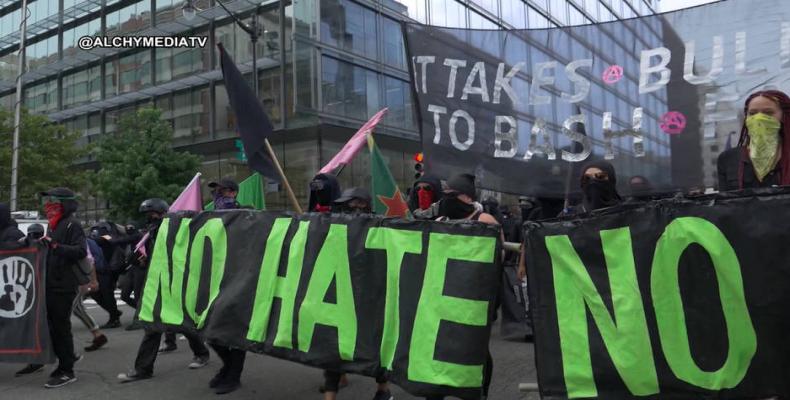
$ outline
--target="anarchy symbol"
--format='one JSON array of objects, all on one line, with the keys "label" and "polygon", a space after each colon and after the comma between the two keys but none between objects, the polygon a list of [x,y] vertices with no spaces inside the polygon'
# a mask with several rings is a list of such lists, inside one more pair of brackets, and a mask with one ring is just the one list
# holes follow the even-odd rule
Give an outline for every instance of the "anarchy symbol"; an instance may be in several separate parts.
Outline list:
[{"label": "anarchy symbol", "polygon": [[616,83],[622,79],[624,72],[623,68],[618,65],[612,65],[605,70],[602,76],[602,78],[605,83],[610,85]]},{"label": "anarchy symbol", "polygon": [[663,115],[660,120],[660,126],[661,130],[668,134],[673,134],[671,135],[679,134],[683,132],[687,124],[687,119],[685,115],[680,112],[676,111],[670,111]]}]

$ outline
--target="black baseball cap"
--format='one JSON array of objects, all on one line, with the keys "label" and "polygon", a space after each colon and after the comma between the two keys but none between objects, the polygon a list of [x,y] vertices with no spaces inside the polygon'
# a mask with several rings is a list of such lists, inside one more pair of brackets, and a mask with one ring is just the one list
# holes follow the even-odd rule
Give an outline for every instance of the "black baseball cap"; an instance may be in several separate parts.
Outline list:
[{"label": "black baseball cap", "polygon": [[38,193],[40,197],[47,197],[47,196],[65,199],[74,199],[76,196],[74,192],[67,188],[59,187]]},{"label": "black baseball cap", "polygon": [[217,187],[229,189],[233,191],[238,192],[239,186],[232,178],[226,177],[221,179],[217,182],[210,182],[207,187],[213,188]]},{"label": "black baseball cap", "polygon": [[355,199],[366,201],[370,205],[372,201],[372,198],[370,194],[366,189],[359,187],[355,187],[344,190],[339,198],[334,201],[334,203],[339,204],[345,203]]},{"label": "black baseball cap", "polygon": [[446,183],[447,189],[446,187],[445,192],[452,191],[467,195],[468,196],[473,199],[476,199],[475,176],[470,174],[457,174],[449,179]]}]

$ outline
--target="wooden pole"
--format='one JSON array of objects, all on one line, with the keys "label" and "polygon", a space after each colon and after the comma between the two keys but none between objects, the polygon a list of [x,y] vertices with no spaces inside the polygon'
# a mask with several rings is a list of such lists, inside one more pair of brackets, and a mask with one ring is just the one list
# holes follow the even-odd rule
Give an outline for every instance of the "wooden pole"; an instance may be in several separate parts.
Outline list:
[{"label": "wooden pole", "polygon": [[265,139],[265,144],[268,152],[281,178],[286,190],[293,207],[296,212],[300,214],[304,212],[303,211],[298,202],[296,197],[282,168],[277,158],[275,153],[268,140],[269,139]]}]

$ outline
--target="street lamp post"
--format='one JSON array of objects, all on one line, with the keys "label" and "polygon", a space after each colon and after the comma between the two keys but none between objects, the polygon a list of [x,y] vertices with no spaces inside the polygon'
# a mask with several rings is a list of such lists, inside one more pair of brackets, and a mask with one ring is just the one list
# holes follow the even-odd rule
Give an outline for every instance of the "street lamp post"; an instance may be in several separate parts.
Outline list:
[{"label": "street lamp post", "polygon": [[[252,58],[253,80],[253,88],[256,98],[259,96],[258,86],[259,86],[257,70],[257,43],[260,35],[259,34],[257,19],[257,12],[253,15],[251,23],[247,24],[243,22],[234,14],[219,0],[216,1],[242,30],[248,34],[252,43]],[[184,18],[190,21],[195,17],[197,9],[194,5],[192,0],[185,0],[182,10]]]},{"label": "street lamp post", "polygon": [[[257,20],[257,8],[254,14],[250,25],[244,23],[225,6],[221,0],[217,0],[217,2],[242,30],[248,34],[252,43],[252,50],[253,88],[256,99],[260,96],[259,91],[259,87],[257,63],[257,43],[259,36],[259,32]],[[281,178],[289,198],[295,211],[300,214],[303,212],[282,168],[268,139],[265,139],[264,142],[268,153],[272,160],[275,167]],[[192,0],[185,0],[182,8],[182,12],[185,19],[189,21],[195,18],[197,9],[194,5]],[[265,192],[265,187],[261,189]],[[263,186],[263,179],[261,183]]]},{"label": "street lamp post", "polygon": [[27,0],[22,0],[20,11],[22,21],[20,28],[20,40],[18,56],[18,69],[16,95],[15,118],[15,122],[12,143],[12,158],[11,177],[10,200],[10,211],[17,211],[18,185],[18,177],[19,155],[21,120],[22,93],[24,69],[26,29],[27,21]]}]

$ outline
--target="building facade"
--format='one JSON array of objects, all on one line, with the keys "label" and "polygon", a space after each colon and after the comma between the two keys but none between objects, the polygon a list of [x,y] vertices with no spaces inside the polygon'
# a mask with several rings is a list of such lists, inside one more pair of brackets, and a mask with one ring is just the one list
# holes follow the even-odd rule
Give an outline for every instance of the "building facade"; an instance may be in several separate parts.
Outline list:
[{"label": "building facade", "polygon": [[[302,205],[307,202],[307,181],[337,152],[360,124],[384,106],[390,110],[377,133],[377,141],[402,189],[411,185],[414,173],[412,156],[421,149],[400,20],[410,20],[442,26],[478,28],[541,28],[629,18],[655,12],[655,0],[309,0],[278,1],[227,0],[223,3],[247,23],[255,14],[265,30],[257,45],[259,95],[277,130],[271,141]],[[235,147],[235,121],[222,81],[216,44],[221,42],[242,70],[252,79],[252,47],[248,37],[213,0],[196,0],[197,16],[189,21],[181,15],[182,0],[29,0],[25,48],[24,104],[31,112],[45,114],[52,120],[82,133],[81,144],[93,143],[116,130],[119,118],[143,106],[157,106],[175,131],[175,147],[203,155],[202,173],[207,180],[229,175],[242,179],[250,173]],[[0,107],[13,109],[15,100],[21,0],[0,3]],[[157,49],[79,49],[78,38],[89,35],[206,36],[209,42],[205,48]],[[342,186],[369,186],[369,161],[364,151],[339,176]],[[288,209],[286,195],[277,186],[270,186],[265,198],[271,209]],[[87,220],[100,219],[107,204],[91,197],[85,201]],[[79,161],[87,167],[97,167],[91,156]]]}]

